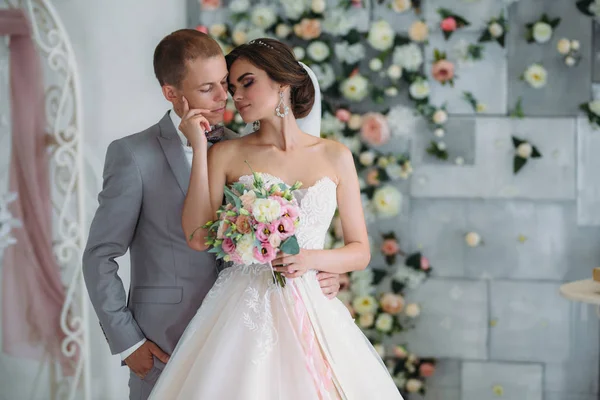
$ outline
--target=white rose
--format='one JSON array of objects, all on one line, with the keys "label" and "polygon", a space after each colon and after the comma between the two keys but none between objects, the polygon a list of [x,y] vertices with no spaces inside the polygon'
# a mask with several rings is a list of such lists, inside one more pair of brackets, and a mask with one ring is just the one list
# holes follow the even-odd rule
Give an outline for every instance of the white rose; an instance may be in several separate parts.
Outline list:
[{"label": "white rose", "polygon": [[361,115],[357,114],[352,114],[348,122],[348,127],[353,130],[357,130],[361,128],[362,124],[362,119]]},{"label": "white rose", "polygon": [[237,30],[232,33],[232,40],[235,45],[239,45],[243,44],[247,42],[247,33],[241,30]]},{"label": "white rose", "polygon": [[558,41],[557,45],[557,49],[559,53],[564,55],[568,54],[571,49],[571,43],[568,39],[564,38],[563,38]]},{"label": "white rose", "polygon": [[364,99],[368,94],[368,86],[369,82],[366,78],[359,74],[357,74],[345,80],[341,84],[341,91],[344,97],[352,101],[360,101]]},{"label": "white rose", "polygon": [[534,40],[538,43],[544,43],[548,41],[551,37],[553,32],[552,27],[548,24],[544,22],[536,22],[533,27],[533,36]]},{"label": "white rose", "polygon": [[281,38],[285,38],[289,36],[291,32],[291,27],[285,24],[278,24],[275,30],[275,33],[277,37]]},{"label": "white rose", "polygon": [[499,23],[495,22],[494,22],[489,25],[488,30],[490,34],[493,38],[498,38],[502,36],[504,32],[504,28]]},{"label": "white rose", "polygon": [[600,116],[600,100],[595,100],[588,103],[588,107],[592,113],[598,116]]},{"label": "white rose", "polygon": [[267,29],[271,27],[277,20],[277,16],[273,8],[268,6],[256,5],[253,9],[251,15],[251,20],[254,25],[262,29]]},{"label": "white rose", "polygon": [[225,34],[226,30],[226,26],[224,24],[218,23],[220,24],[215,24],[210,27],[209,30],[210,35],[214,37],[220,37]]},{"label": "white rose", "polygon": [[420,315],[420,310],[421,312],[419,305],[415,303],[411,303],[405,306],[405,313],[408,317],[415,318]]},{"label": "white rose", "polygon": [[519,157],[526,159],[530,157],[532,153],[533,149],[531,145],[527,142],[523,142],[517,147],[516,152]]},{"label": "white rose", "polygon": [[305,58],[305,51],[303,47],[297,46],[298,47],[294,47],[293,50],[295,56],[297,60],[301,60]]},{"label": "white rose", "polygon": [[571,49],[575,51],[579,50],[580,46],[580,42],[577,40],[572,40],[570,44]]},{"label": "white rose", "polygon": [[397,88],[393,87],[390,87],[384,90],[385,94],[390,97],[394,97],[398,95],[398,91]]},{"label": "white rose", "polygon": [[373,71],[380,71],[383,65],[382,61],[381,60],[377,58],[373,58],[369,63],[369,68]]},{"label": "white rose", "polygon": [[441,151],[447,150],[446,149],[446,144],[443,142],[441,141],[437,143],[437,148]]},{"label": "white rose", "polygon": [[409,71],[416,71],[420,68],[424,60],[422,51],[418,44],[412,43],[404,45],[398,46],[394,49],[392,56],[392,60],[393,64],[396,64],[401,66],[405,69]]},{"label": "white rose", "polygon": [[402,203],[402,194],[393,186],[386,185],[376,190],[372,199],[373,204],[379,215],[384,217],[388,216],[390,217],[398,215],[401,209]]},{"label": "white rose", "polygon": [[279,248],[279,247],[281,243],[281,239],[280,235],[275,233],[276,234],[271,234],[268,239],[269,242],[272,247],[276,249]]},{"label": "white rose", "polygon": [[366,166],[370,166],[373,165],[375,158],[375,154],[371,151],[364,151],[366,152],[362,152],[359,156],[359,161],[362,165]]},{"label": "white rose", "polygon": [[565,59],[565,64],[570,67],[575,65],[576,63],[576,59],[571,56],[567,56]]},{"label": "white rose", "polygon": [[402,69],[400,66],[396,65],[390,65],[387,70],[387,74],[391,79],[396,80],[402,77]]},{"label": "white rose", "polygon": [[411,84],[409,88],[409,92],[412,98],[419,100],[424,99],[428,97],[430,93],[430,87],[428,81],[424,80],[417,80]]},{"label": "white rose", "polygon": [[365,314],[361,314],[359,317],[358,323],[361,328],[369,328],[373,326],[374,322],[374,315],[371,313],[367,313]]},{"label": "white rose", "polygon": [[229,6],[229,9],[234,13],[241,13],[247,11],[250,6],[249,0],[233,0]]},{"label": "white rose", "polygon": [[312,41],[307,48],[307,52],[310,58],[311,58],[315,61],[320,62],[325,60],[330,54],[330,50],[328,46],[324,42],[320,41]]},{"label": "white rose", "polygon": [[434,135],[439,138],[440,138],[444,137],[445,133],[444,129],[440,128],[438,128],[434,130]]},{"label": "white rose", "polygon": [[360,315],[366,314],[373,313],[377,310],[378,305],[376,300],[373,296],[367,295],[357,297],[353,300],[352,305],[353,309]]},{"label": "white rose", "polygon": [[254,238],[252,234],[245,234],[237,241],[236,251],[242,259],[243,263],[248,265],[254,263],[255,261],[253,257],[254,242]]},{"label": "white rose", "polygon": [[367,39],[371,46],[375,49],[381,51],[387,50],[392,47],[394,42],[395,34],[392,28],[388,22],[384,20],[380,20],[373,23],[369,31]]},{"label": "white rose", "polygon": [[465,235],[465,240],[468,246],[473,247],[477,247],[481,242],[481,238],[479,234],[475,232],[470,232]]},{"label": "white rose", "polygon": [[373,347],[379,356],[383,359],[385,356],[385,349],[383,345],[381,344],[375,344]]},{"label": "white rose", "polygon": [[448,116],[445,110],[440,109],[434,112],[432,119],[434,123],[439,125],[443,124],[447,121],[448,117]]},{"label": "white rose", "polygon": [[544,87],[547,81],[547,71],[542,65],[538,64],[533,64],[527,68],[524,74],[524,80],[534,88],[538,89]]},{"label": "white rose", "polygon": [[406,390],[410,393],[415,393],[422,389],[423,384],[421,380],[415,379],[409,379],[406,383]]},{"label": "white rose", "polygon": [[392,330],[393,326],[393,318],[390,314],[384,313],[383,313],[378,316],[376,321],[375,324],[376,329],[382,332],[388,332]]},{"label": "white rose", "polygon": [[456,165],[464,165],[465,160],[463,159],[465,158],[458,156],[460,157],[456,157],[455,161]]},{"label": "white rose", "polygon": [[392,4],[391,6],[394,11],[398,13],[402,13],[411,9],[412,5],[410,0],[392,0]]},{"label": "white rose", "polygon": [[281,208],[280,203],[274,200],[268,199],[257,199],[254,204],[252,212],[256,220],[260,222],[271,222],[277,219],[281,216]]},{"label": "white rose", "polygon": [[324,0],[312,0],[311,9],[314,13],[318,14],[322,14],[324,11],[326,7],[326,4]]}]

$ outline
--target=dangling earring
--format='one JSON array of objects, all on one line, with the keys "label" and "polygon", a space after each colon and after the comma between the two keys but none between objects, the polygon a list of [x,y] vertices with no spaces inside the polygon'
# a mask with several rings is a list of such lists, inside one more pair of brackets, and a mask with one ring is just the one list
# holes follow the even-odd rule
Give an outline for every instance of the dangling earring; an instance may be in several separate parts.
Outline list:
[{"label": "dangling earring", "polygon": [[[283,91],[280,91],[280,101],[276,109],[276,112],[277,116],[283,118],[288,115],[289,111],[289,107],[285,105],[283,98],[284,94]],[[280,110],[283,109],[283,112]]]},{"label": "dangling earring", "polygon": [[253,131],[255,132],[259,130],[260,128],[260,120],[259,122],[258,120],[253,122]]}]

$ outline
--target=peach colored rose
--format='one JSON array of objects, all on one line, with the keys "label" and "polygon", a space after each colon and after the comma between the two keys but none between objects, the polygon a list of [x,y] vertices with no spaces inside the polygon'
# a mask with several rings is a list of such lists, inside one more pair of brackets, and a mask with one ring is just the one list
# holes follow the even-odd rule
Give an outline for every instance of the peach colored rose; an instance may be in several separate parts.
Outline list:
[{"label": "peach colored rose", "polygon": [[234,116],[234,112],[231,110],[227,110],[227,108],[224,112],[223,117],[223,122],[226,124],[228,124],[233,120]]},{"label": "peach colored rose", "polygon": [[404,306],[404,300],[401,296],[391,293],[387,293],[382,296],[380,303],[382,308],[386,313],[391,314],[398,314],[403,310]]},{"label": "peach colored rose", "polygon": [[443,31],[447,32],[451,32],[456,30],[457,28],[457,24],[456,20],[452,17],[448,17],[441,21],[440,26]]},{"label": "peach colored rose", "polygon": [[344,109],[338,109],[335,115],[338,120],[342,122],[347,122],[350,120],[351,114],[348,110]]},{"label": "peach colored rose", "polygon": [[294,25],[294,31],[297,36],[305,40],[310,40],[318,38],[321,34],[321,22],[317,19],[313,19],[303,18],[299,24]]},{"label": "peach colored rose", "polygon": [[422,256],[421,259],[421,265],[420,265],[422,270],[426,270],[425,271],[430,269],[430,263],[428,259],[428,258]]},{"label": "peach colored rose", "polygon": [[419,372],[420,376],[425,377],[432,377],[435,371],[435,367],[433,364],[429,363],[422,363],[419,368]]},{"label": "peach colored rose", "polygon": [[377,169],[372,169],[367,173],[366,180],[367,184],[371,185],[372,186],[378,186],[380,183],[379,177],[379,173]]},{"label": "peach colored rose", "polygon": [[381,249],[382,253],[386,256],[390,256],[398,254],[399,250],[399,248],[397,240],[393,239],[385,239],[381,245]]},{"label": "peach colored rose", "polygon": [[428,26],[424,22],[420,21],[415,21],[411,26],[408,33],[411,40],[418,42],[424,42],[428,37],[429,33]]},{"label": "peach colored rose", "polygon": [[206,26],[202,25],[197,25],[195,29],[200,32],[207,34],[208,34],[208,28]]},{"label": "peach colored rose", "polygon": [[201,5],[202,10],[214,10],[220,8],[221,4],[220,0],[202,0],[200,1]]},{"label": "peach colored rose", "polygon": [[385,144],[390,138],[390,130],[386,119],[381,113],[368,113],[363,116],[361,130],[361,136],[364,141],[371,145],[377,146]]},{"label": "peach colored rose", "polygon": [[453,79],[454,75],[454,64],[447,60],[443,59],[434,63],[432,69],[432,74],[435,80],[439,82],[444,83]]},{"label": "peach colored rose", "polygon": [[253,209],[253,206],[256,199],[256,194],[255,192],[251,190],[252,191],[248,191],[241,196],[240,195],[240,199],[242,203],[243,208],[247,210],[248,212],[252,213]]},{"label": "peach colored rose", "polygon": [[244,215],[239,215],[241,216],[238,216],[235,223],[238,231],[243,234],[246,234],[251,232],[250,218],[249,217]]}]

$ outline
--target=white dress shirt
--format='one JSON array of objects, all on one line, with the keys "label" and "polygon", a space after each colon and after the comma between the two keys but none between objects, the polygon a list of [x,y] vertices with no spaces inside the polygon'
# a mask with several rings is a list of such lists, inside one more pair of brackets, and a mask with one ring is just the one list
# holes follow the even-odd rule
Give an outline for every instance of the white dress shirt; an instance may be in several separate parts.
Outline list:
[{"label": "white dress shirt", "polygon": [[[177,115],[173,109],[169,113],[171,119],[180,139],[188,162],[191,167],[193,156],[193,151],[191,147],[187,146],[187,140],[185,136],[178,128],[181,122],[181,118]],[[139,342],[134,345],[128,349],[120,353],[121,359],[123,361],[145,343],[147,339],[144,338]]]}]

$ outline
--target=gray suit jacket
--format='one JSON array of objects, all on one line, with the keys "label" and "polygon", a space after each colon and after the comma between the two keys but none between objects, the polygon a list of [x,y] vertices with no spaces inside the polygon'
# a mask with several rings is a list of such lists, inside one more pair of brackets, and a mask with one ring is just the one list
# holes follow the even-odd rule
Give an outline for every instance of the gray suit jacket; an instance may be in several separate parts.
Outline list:
[{"label": "gray suit jacket", "polygon": [[[86,248],[83,257],[83,274],[89,294],[112,353],[117,355],[145,338],[154,342],[164,351],[171,354],[185,329],[215,281],[218,273],[217,264],[212,254],[195,251],[188,247],[181,225],[181,213],[189,182],[190,168],[175,128],[167,112],[159,123],[144,131],[112,142],[107,150],[103,178],[103,188],[99,195],[99,207],[92,222]],[[124,255],[129,248],[131,263],[131,283],[128,296],[117,273],[118,267],[115,258]],[[232,131],[226,130],[226,137],[236,136]]]}]

